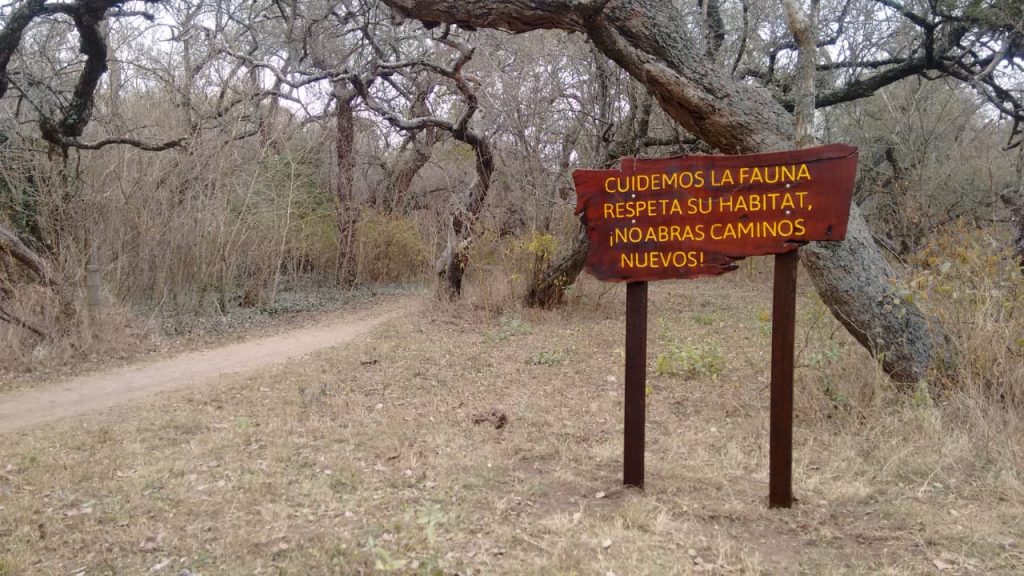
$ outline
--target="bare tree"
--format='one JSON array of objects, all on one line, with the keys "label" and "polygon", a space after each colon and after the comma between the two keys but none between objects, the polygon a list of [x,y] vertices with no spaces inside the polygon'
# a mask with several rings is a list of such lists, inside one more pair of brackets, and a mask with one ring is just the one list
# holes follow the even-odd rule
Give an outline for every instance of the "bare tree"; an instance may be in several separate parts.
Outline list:
[{"label": "bare tree", "polygon": [[[44,0],[28,0],[6,7],[0,34],[0,99],[12,88],[19,94],[19,101],[28,104],[42,138],[63,157],[67,158],[69,149],[96,150],[112,145],[125,144],[144,150],[160,151],[179,146],[185,138],[175,138],[161,142],[149,142],[126,136],[116,136],[83,142],[82,137],[93,116],[96,92],[108,67],[108,53],[106,37],[106,19],[114,17],[140,17],[152,19],[152,15],[143,11],[127,8],[125,0],[108,0],[65,2],[48,2]],[[53,76],[43,81],[35,78],[31,69],[16,58],[20,47],[32,32],[31,27],[36,23],[50,24],[49,29],[63,28],[73,31],[78,37],[77,49],[81,59],[68,69],[76,70],[72,88],[65,93],[60,92],[59,78]],[[61,288],[62,278],[48,261],[48,256],[30,248],[12,231],[0,224],[0,252],[9,254],[33,271],[49,286]],[[5,310],[0,319],[12,321],[41,334],[31,323]]]},{"label": "bare tree", "polygon": [[421,59],[397,63],[381,63],[380,68],[393,70],[411,67],[427,69],[451,81],[460,95],[464,108],[455,121],[434,115],[407,118],[386,106],[368,90],[365,84],[356,80],[355,85],[366,105],[397,129],[409,132],[416,132],[430,128],[440,129],[450,134],[455,140],[465,143],[473,150],[475,176],[457,200],[451,212],[444,249],[435,266],[435,271],[441,279],[441,294],[450,299],[458,298],[462,291],[462,281],[468,261],[468,251],[474,238],[474,228],[485,202],[495,168],[494,152],[488,135],[471,127],[470,123],[479,108],[479,100],[476,91],[464,69],[473,57],[474,49],[446,29],[435,41],[454,50],[456,54],[454,62],[447,66]]},{"label": "bare tree", "polygon": [[[598,111],[591,132],[595,141],[591,146],[593,157],[585,160],[606,167],[616,164],[622,157],[640,155],[653,148],[671,147],[675,153],[695,151],[696,140],[677,129],[667,136],[655,136],[652,127],[654,111],[654,98],[643,85],[629,80],[621,94],[611,88],[612,80],[619,71],[614,69],[602,53],[595,51],[592,57],[594,93],[585,105]],[[573,284],[584,268],[589,244],[584,228],[580,228],[574,236],[568,251],[549,262],[534,277],[525,295],[525,305],[533,307],[549,308],[561,304],[567,288]]]}]

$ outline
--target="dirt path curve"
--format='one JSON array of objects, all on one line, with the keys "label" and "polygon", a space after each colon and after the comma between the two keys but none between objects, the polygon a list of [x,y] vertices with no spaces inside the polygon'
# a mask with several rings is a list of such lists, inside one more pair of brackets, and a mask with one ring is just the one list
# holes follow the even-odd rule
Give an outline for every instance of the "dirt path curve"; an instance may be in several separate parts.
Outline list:
[{"label": "dirt path curve", "polygon": [[410,312],[416,305],[416,300],[407,298],[400,300],[389,300],[370,309],[336,315],[314,326],[207,350],[186,353],[169,359],[82,376],[49,386],[0,395],[0,434],[130,402],[167,390],[209,384],[222,375],[243,372],[292,359],[313,352],[347,343],[380,325]]}]

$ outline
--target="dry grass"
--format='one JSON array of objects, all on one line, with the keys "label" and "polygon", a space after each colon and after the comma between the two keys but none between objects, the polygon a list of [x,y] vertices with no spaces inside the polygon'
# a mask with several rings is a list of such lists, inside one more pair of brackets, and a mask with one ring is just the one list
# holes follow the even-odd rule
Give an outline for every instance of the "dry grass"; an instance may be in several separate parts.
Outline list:
[{"label": "dry grass", "polygon": [[[210,390],[171,395],[131,408],[7,437],[0,460],[0,574],[201,574],[340,574],[389,572],[403,574],[668,574],[704,571],[727,574],[833,574],[1018,573],[1024,569],[1022,454],[1024,432],[1012,413],[970,394],[935,400],[896,394],[809,295],[801,297],[798,340],[808,342],[799,361],[794,486],[800,503],[789,511],[766,510],[768,328],[769,290],[763,276],[745,273],[731,279],[653,284],[650,365],[674,349],[712,345],[722,352],[721,370],[650,377],[647,491],[620,491],[623,291],[584,281],[567,310],[551,313],[432,305],[360,343],[271,370],[232,378]],[[473,423],[473,415],[496,407],[509,416],[505,429]]]}]

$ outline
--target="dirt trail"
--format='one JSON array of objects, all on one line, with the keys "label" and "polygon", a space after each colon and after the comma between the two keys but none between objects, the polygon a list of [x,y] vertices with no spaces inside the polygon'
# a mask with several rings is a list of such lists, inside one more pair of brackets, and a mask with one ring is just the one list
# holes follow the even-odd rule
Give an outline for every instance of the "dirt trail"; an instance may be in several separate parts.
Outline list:
[{"label": "dirt trail", "polygon": [[187,353],[169,359],[82,376],[52,385],[0,395],[0,433],[9,432],[134,401],[167,390],[209,384],[222,375],[243,372],[292,359],[307,354],[346,343],[382,324],[409,312],[415,305],[414,301],[407,299],[399,301],[391,301],[367,310],[345,313],[325,320],[314,326],[212,349]]}]

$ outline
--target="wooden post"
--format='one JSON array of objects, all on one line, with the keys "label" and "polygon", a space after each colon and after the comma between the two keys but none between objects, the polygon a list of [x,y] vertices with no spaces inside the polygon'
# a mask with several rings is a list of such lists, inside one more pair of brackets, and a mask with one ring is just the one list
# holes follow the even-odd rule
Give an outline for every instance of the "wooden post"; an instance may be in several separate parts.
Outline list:
[{"label": "wooden post", "polygon": [[769,508],[789,508],[792,504],[792,448],[795,321],[798,251],[794,250],[788,253],[775,255],[772,321],[772,341],[770,403],[770,436],[769,457],[770,463]]},{"label": "wooden post", "polygon": [[624,404],[624,441],[623,484],[643,489],[644,483],[645,422],[646,400],[647,299],[648,289],[647,282],[632,282],[627,284]]}]

